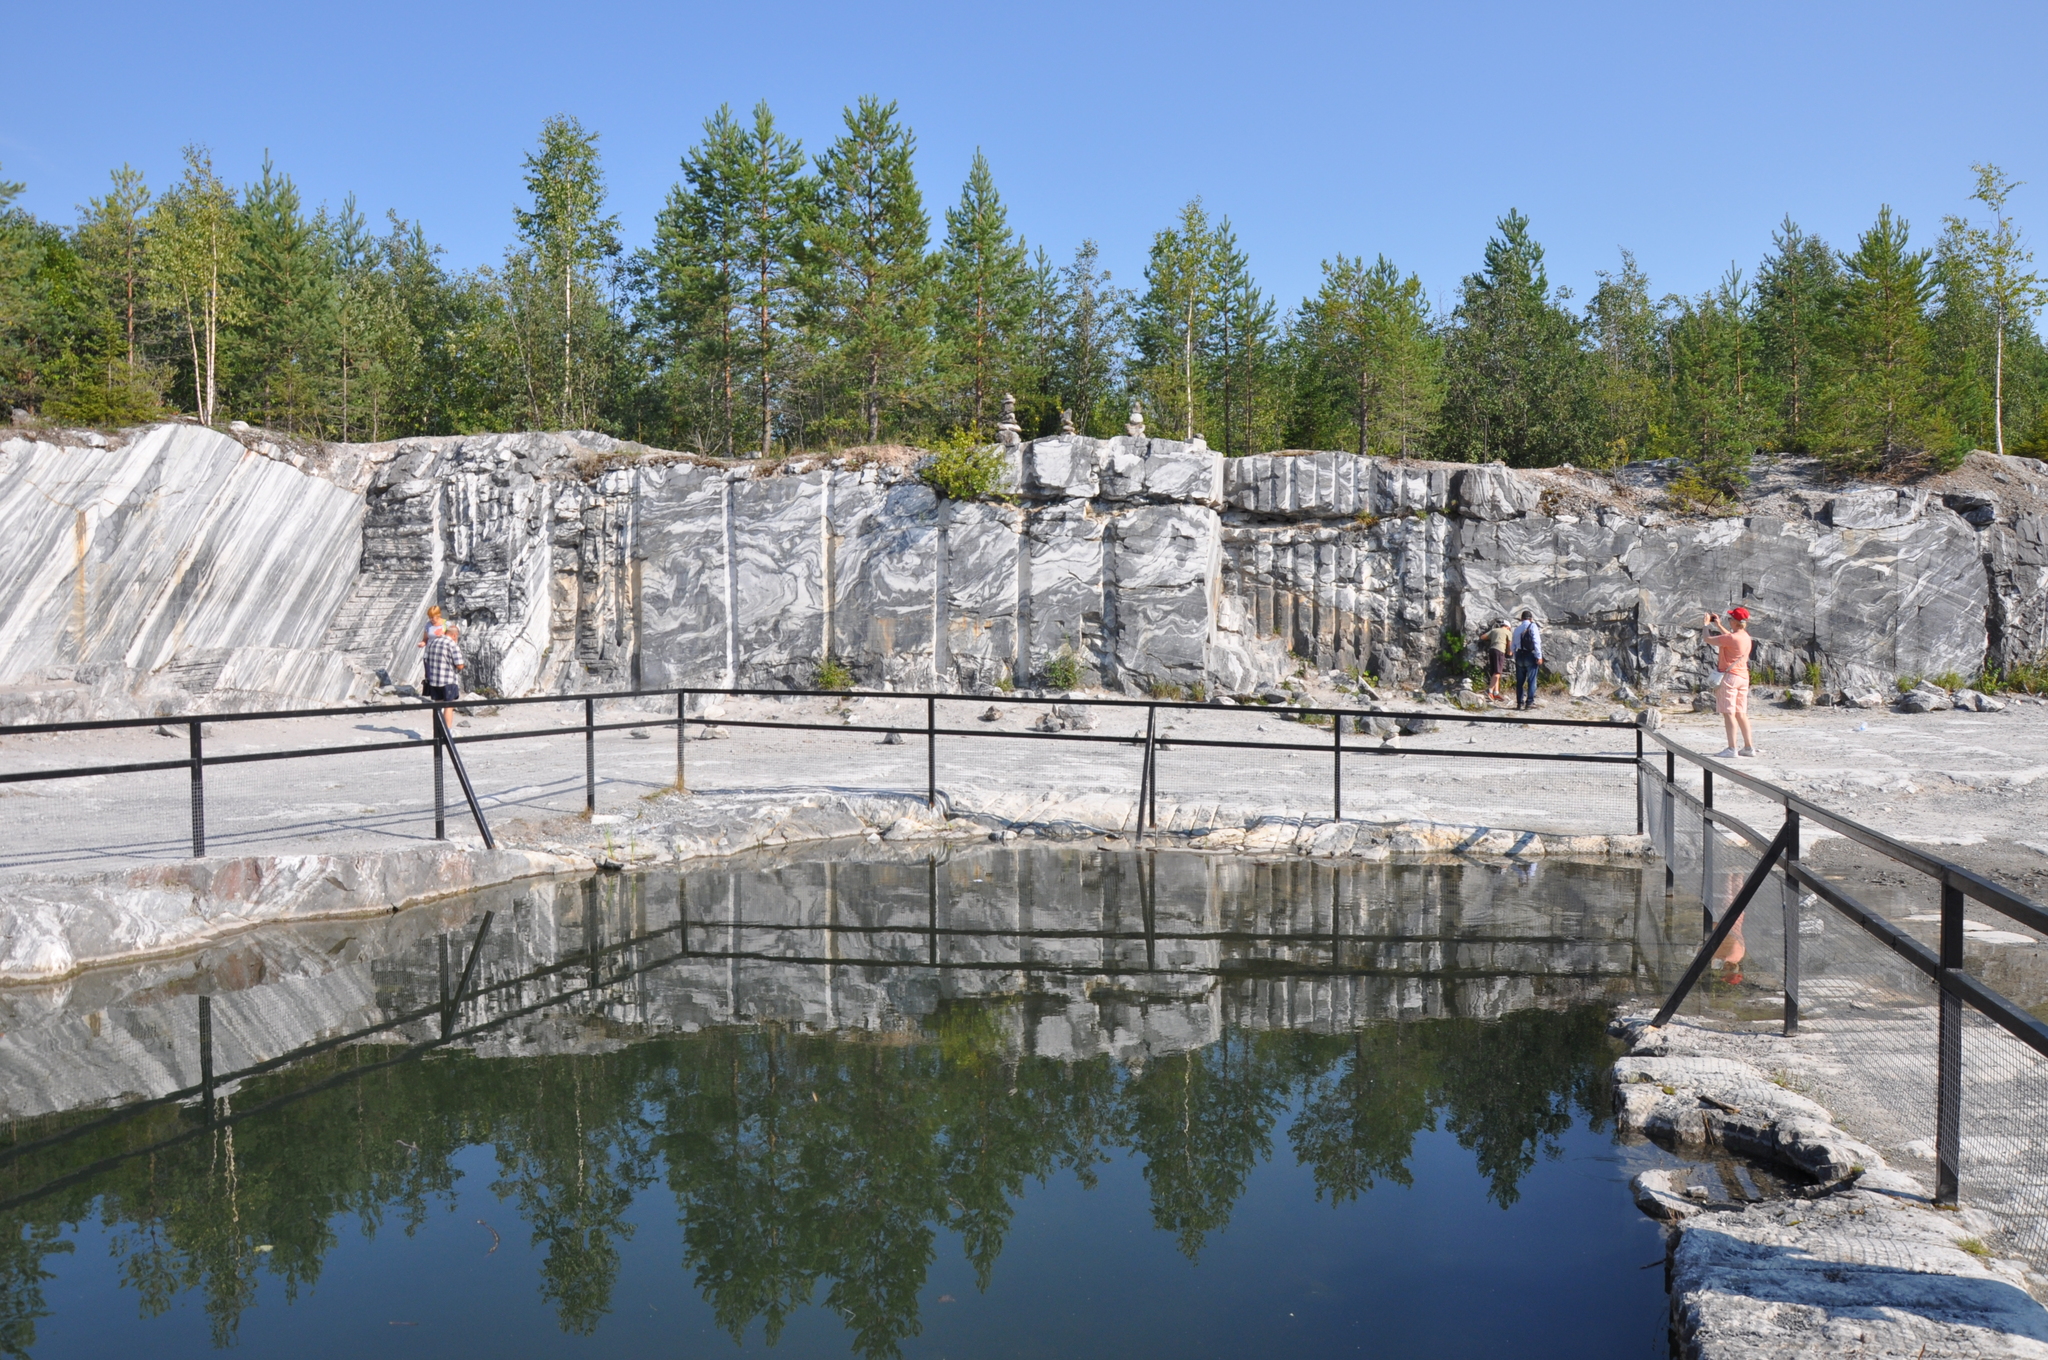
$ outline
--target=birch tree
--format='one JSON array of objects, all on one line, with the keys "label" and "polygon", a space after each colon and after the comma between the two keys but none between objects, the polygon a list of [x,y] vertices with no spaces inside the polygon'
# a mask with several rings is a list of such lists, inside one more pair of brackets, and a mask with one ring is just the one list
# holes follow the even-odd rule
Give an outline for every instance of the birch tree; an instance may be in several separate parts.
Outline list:
[{"label": "birch tree", "polygon": [[202,424],[215,424],[218,413],[220,335],[223,327],[241,316],[241,299],[231,286],[230,273],[239,243],[240,226],[235,193],[215,174],[208,149],[191,144],[184,149],[185,171],[179,183],[159,200],[149,215],[144,269],[153,289],[177,312],[188,350],[197,414]]},{"label": "birch tree", "polygon": [[578,283],[595,286],[595,267],[618,254],[617,217],[603,215],[605,188],[597,149],[598,133],[585,131],[575,118],[559,114],[544,122],[539,147],[525,158],[525,185],[532,198],[531,208],[514,210],[517,228],[534,253],[538,268],[558,284],[561,304],[561,351],[560,422],[566,429],[572,412],[575,368],[572,346]]},{"label": "birch tree", "polygon": [[2029,268],[2033,259],[2007,209],[2008,196],[2020,186],[1994,164],[1973,165],[1978,184],[1970,197],[1983,204],[1991,219],[1987,226],[1974,226],[1958,218],[1949,218],[1950,229],[1960,235],[1979,274],[1991,310],[1995,334],[1993,417],[1997,453],[2005,453],[2005,376],[2008,333],[2015,324],[2026,324],[2048,298],[2040,276]]}]

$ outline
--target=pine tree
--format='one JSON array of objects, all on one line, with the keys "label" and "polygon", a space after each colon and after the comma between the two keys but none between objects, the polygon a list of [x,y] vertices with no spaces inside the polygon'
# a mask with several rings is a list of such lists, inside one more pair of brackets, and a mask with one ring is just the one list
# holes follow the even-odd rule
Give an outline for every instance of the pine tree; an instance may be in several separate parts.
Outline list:
[{"label": "pine tree", "polygon": [[319,384],[333,302],[333,282],[320,228],[303,214],[296,186],[289,176],[279,175],[266,155],[260,179],[244,193],[234,283],[244,302],[231,333],[232,406],[259,413],[264,426],[279,425],[293,433],[318,431],[323,405]]},{"label": "pine tree", "polygon": [[1934,301],[1928,315],[1927,352],[1933,398],[1957,434],[1959,447],[1993,447],[1998,442],[2002,347],[1995,300],[1966,223],[1950,217],[1934,250],[1929,269]]},{"label": "pine tree", "polygon": [[1496,223],[1500,234],[1487,242],[1482,272],[1466,277],[1446,348],[1446,393],[1437,438],[1447,456],[1468,461],[1502,459],[1514,466],[1595,465],[1604,459],[1593,363],[1583,350],[1581,324],[1553,299],[1544,269],[1542,248],[1528,233],[1528,219],[1513,209]]},{"label": "pine tree", "polygon": [[82,205],[80,221],[70,240],[82,268],[81,301],[91,313],[86,351],[51,414],[89,424],[125,424],[147,420],[161,405],[152,375],[142,362],[147,293],[143,277],[145,224],[151,195],[141,173],[126,165],[112,173],[109,192]]},{"label": "pine tree", "polygon": [[1207,357],[1213,377],[1215,405],[1221,416],[1221,449],[1227,457],[1248,454],[1269,446],[1278,411],[1272,393],[1274,371],[1275,307],[1253,283],[1247,258],[1238,246],[1229,218],[1224,218],[1214,234],[1215,290],[1215,320]]},{"label": "pine tree", "polygon": [[1824,412],[1835,377],[1833,369],[1842,285],[1836,254],[1821,239],[1806,234],[1787,216],[1773,235],[1774,250],[1758,270],[1753,318],[1759,344],[1759,374],[1776,409],[1776,424],[1788,449],[1804,452],[1815,447],[1817,417]]},{"label": "pine tree", "polygon": [[194,145],[184,148],[185,172],[177,186],[157,200],[148,218],[144,275],[164,306],[176,315],[186,341],[195,407],[202,424],[214,424],[218,414],[222,329],[240,320],[244,302],[232,279],[242,225],[234,193],[216,175],[207,149]]},{"label": "pine tree", "polygon": [[1164,427],[1180,429],[1182,438],[1191,440],[1195,434],[1199,396],[1198,367],[1209,348],[1218,303],[1219,277],[1216,235],[1198,196],[1183,207],[1178,225],[1155,234],[1146,270],[1147,288],[1138,309],[1138,338],[1143,367],[1142,386]]},{"label": "pine tree", "polygon": [[729,457],[735,452],[739,385],[747,344],[747,188],[750,170],[750,136],[726,105],[705,121],[703,140],[682,159],[683,181],[673,187],[656,220],[654,245],[636,257],[639,321],[654,345],[653,368],[665,377],[673,401],[689,402],[683,393],[709,389],[709,431],[696,438],[700,448]]},{"label": "pine tree", "polygon": [[845,132],[817,159],[821,203],[811,240],[816,256],[815,313],[830,361],[859,391],[859,418],[868,442],[880,441],[884,406],[909,404],[914,398],[929,347],[928,222],[913,172],[915,136],[897,121],[897,106],[865,95],[844,113]]},{"label": "pine tree", "polygon": [[616,216],[603,216],[605,189],[597,148],[598,134],[585,131],[575,118],[558,114],[544,122],[539,147],[525,158],[525,185],[532,198],[531,209],[515,209],[516,226],[534,254],[534,270],[549,281],[560,302],[559,328],[561,355],[559,424],[570,425],[578,376],[572,353],[572,336],[576,327],[576,295],[579,288],[595,292],[594,268],[619,254]]},{"label": "pine tree", "polygon": [[1616,465],[1652,456],[1668,421],[1664,344],[1658,312],[1649,299],[1647,279],[1630,251],[1623,250],[1620,274],[1598,272],[1599,285],[1587,309],[1587,329],[1595,347],[1598,401],[1603,425],[1604,462]]},{"label": "pine tree", "polygon": [[1115,286],[1111,271],[1099,268],[1099,248],[1092,239],[1081,242],[1072,261],[1059,269],[1053,309],[1056,338],[1051,347],[1049,386],[1063,409],[1071,411],[1082,434],[1103,435],[1120,428],[1124,412],[1109,409],[1121,386],[1129,357],[1132,329],[1131,305],[1128,292]]},{"label": "pine tree", "polygon": [[1909,224],[1884,205],[1874,226],[1860,237],[1856,251],[1841,258],[1845,278],[1841,343],[1842,380],[1833,397],[1824,452],[1831,464],[1842,471],[1869,472],[1883,467],[1911,469],[1948,451],[1954,431],[1932,400],[1927,307],[1936,290],[1928,250],[1911,250]]},{"label": "pine tree", "polygon": [[1774,431],[1775,417],[1757,380],[1761,339],[1750,315],[1753,293],[1732,266],[1718,288],[1682,305],[1670,328],[1673,444],[1690,467],[1674,488],[1679,495],[1706,502],[1739,496],[1745,491],[1752,457]]},{"label": "pine tree", "polygon": [[373,411],[381,407],[389,376],[382,362],[383,334],[395,324],[393,301],[382,243],[372,235],[352,193],[345,198],[339,214],[326,222],[326,243],[334,285],[332,321],[340,439],[352,440],[365,389],[370,392]]},{"label": "pine tree", "polygon": [[1033,278],[1024,243],[1012,233],[985,156],[977,149],[959,204],[946,212],[947,234],[939,265],[937,321],[938,349],[949,376],[947,384],[966,416],[965,426],[978,437],[986,432],[1006,372],[1017,362],[1017,348],[1033,313]]},{"label": "pine tree", "polygon": [[1325,440],[1340,441],[1355,452],[1406,457],[1416,455],[1442,401],[1439,347],[1428,320],[1419,276],[1405,276],[1382,254],[1372,264],[1341,254],[1322,264],[1323,283],[1316,297],[1305,302],[1295,330],[1305,376],[1302,430],[1312,447]]}]

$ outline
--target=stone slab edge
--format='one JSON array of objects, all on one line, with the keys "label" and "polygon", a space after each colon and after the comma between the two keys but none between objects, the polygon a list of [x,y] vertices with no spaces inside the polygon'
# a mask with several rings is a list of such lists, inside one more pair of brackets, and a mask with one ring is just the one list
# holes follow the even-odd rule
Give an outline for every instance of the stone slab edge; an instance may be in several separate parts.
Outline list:
[{"label": "stone slab edge", "polygon": [[92,968],[182,953],[262,925],[382,915],[440,898],[527,878],[591,871],[591,859],[572,853],[437,845],[389,851],[203,859],[105,874],[25,876],[8,880],[0,907],[0,983],[52,983]]},{"label": "stone slab edge", "polygon": [[1617,1127],[1671,1146],[1718,1147],[1813,1183],[1801,1196],[1739,1206],[1710,1206],[1686,1193],[1678,1171],[1646,1170],[1631,1183],[1637,1205],[1667,1227],[1667,1271],[1674,1352],[1686,1360],[1758,1360],[1762,1357],[2027,1357],[2048,1360],[2048,1310],[2028,1293],[2021,1264],[1985,1258],[1978,1237],[1989,1217],[1970,1211],[1937,1211],[1917,1178],[1887,1166],[1879,1152],[1837,1128],[1829,1111],[1736,1059],[1667,1053],[1664,1032],[1633,1016],[1616,1023],[1630,1050],[1612,1069]]},{"label": "stone slab edge", "polygon": [[[566,831],[560,846],[607,865],[675,862],[806,842],[851,837],[960,840],[1030,834],[1055,837],[1139,835],[1137,798],[1111,793],[1009,793],[953,786],[939,791],[935,808],[912,795],[823,792],[783,795],[666,795],[649,801],[632,815],[599,816]],[[1191,850],[1382,859],[1397,854],[1462,854],[1514,857],[1643,857],[1654,853],[1649,837],[1636,835],[1547,835],[1525,830],[1414,820],[1382,822],[1317,818],[1255,806],[1210,803],[1161,807],[1160,830],[1144,832],[1150,843]]]}]

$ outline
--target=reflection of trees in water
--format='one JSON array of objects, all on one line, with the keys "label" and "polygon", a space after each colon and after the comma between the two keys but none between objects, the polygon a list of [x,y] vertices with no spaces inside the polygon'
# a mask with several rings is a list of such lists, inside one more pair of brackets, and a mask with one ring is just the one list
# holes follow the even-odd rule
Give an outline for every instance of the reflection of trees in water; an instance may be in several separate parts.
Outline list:
[{"label": "reflection of trees in water", "polygon": [[[28,1354],[60,1230],[95,1215],[109,1227],[122,1278],[151,1316],[188,1290],[201,1292],[217,1344],[230,1345],[264,1268],[282,1280],[288,1298],[316,1281],[340,1215],[355,1215],[372,1235],[391,1222],[410,1235],[453,1196],[458,1151],[489,1144],[499,1167],[491,1191],[517,1207],[543,1260],[540,1287],[567,1332],[590,1333],[609,1310],[632,1201],[664,1173],[681,1215],[683,1259],[723,1329],[739,1339],[758,1321],[772,1343],[793,1311],[819,1298],[843,1318],[861,1355],[893,1357],[919,1328],[918,1301],[943,1231],[957,1232],[982,1287],[988,1284],[1025,1184],[1070,1171],[1088,1186],[1102,1162],[1126,1152],[1142,1161],[1155,1223],[1191,1258],[1224,1226],[1283,1115],[1294,1155],[1311,1169],[1319,1193],[1340,1204],[1383,1180],[1406,1185],[1414,1135],[1441,1126],[1472,1152],[1497,1204],[1512,1205],[1521,1179],[1581,1110],[1597,1122],[1599,1079],[1609,1055],[1601,1010],[1524,1011],[1496,1021],[1426,1020],[1337,1035],[1230,1029],[1219,1043],[1123,1071],[1104,1058],[1074,1063],[1014,1055],[990,1007],[946,1007],[923,1034],[867,1038],[734,1028],[583,1055],[484,1060],[458,1052],[376,1069],[281,1108],[140,1156],[11,1213],[0,1236],[0,1351]],[[0,1197],[17,1195],[100,1159],[193,1131],[193,1113],[162,1108],[0,1167]],[[234,1101],[243,1108],[384,1056],[358,1046],[243,1084]],[[6,1141],[26,1143],[89,1115],[22,1122]]]}]

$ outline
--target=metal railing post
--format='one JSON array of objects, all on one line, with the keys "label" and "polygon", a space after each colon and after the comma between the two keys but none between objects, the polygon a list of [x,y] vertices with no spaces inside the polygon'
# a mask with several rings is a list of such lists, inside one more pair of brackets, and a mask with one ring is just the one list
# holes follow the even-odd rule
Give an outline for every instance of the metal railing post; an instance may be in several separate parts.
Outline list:
[{"label": "metal railing post", "polygon": [[679,792],[687,792],[685,760],[685,746],[687,690],[681,689],[677,690],[676,781],[676,787]]},{"label": "metal railing post", "polygon": [[202,731],[202,724],[197,718],[189,722],[191,843],[193,858],[204,858],[206,854]]},{"label": "metal railing post", "polygon": [[936,727],[935,712],[936,700],[935,696],[928,694],[926,698],[927,712],[927,804],[929,808],[936,808]]},{"label": "metal railing post", "polygon": [[1661,807],[1661,817],[1664,834],[1665,892],[1668,898],[1675,892],[1675,792],[1676,754],[1667,747],[1665,777]]},{"label": "metal railing post", "polygon": [[1939,1007],[1935,1203],[1951,1207],[1959,1203],[1959,1155],[1962,1084],[1962,999],[1950,984],[1950,976],[1963,971],[1963,894],[1944,880],[1941,890],[1939,957]]},{"label": "metal railing post", "polygon": [[595,814],[595,755],[594,751],[595,731],[594,710],[595,700],[587,696],[584,701],[586,772],[586,814]]},{"label": "metal railing post", "polygon": [[1703,769],[1703,785],[1701,819],[1701,839],[1700,894],[1703,910],[1703,929],[1711,929],[1714,923],[1713,868],[1713,848],[1714,834],[1711,815],[1714,795],[1713,771]]},{"label": "metal railing post", "polygon": [[1643,728],[1638,724],[1634,732],[1636,761],[1635,772],[1637,788],[1635,834],[1642,835],[1645,831],[1646,809],[1645,805],[1646,793],[1646,785],[1642,773],[1642,765],[1645,752]]},{"label": "metal railing post", "polygon": [[432,729],[434,836],[436,840],[446,840],[444,797],[444,726],[440,709],[436,707],[428,713]]},{"label": "metal railing post", "polygon": [[1783,856],[1788,869],[1783,876],[1783,964],[1785,1000],[1783,1034],[1789,1038],[1797,1033],[1799,1021],[1801,888],[1789,869],[1800,859],[1800,814],[1788,808],[1786,822],[1790,832]]},{"label": "metal railing post", "polygon": [[1332,752],[1333,758],[1333,821],[1342,821],[1342,747],[1341,742],[1343,717],[1341,713],[1333,711],[1331,715],[1333,728]]}]

